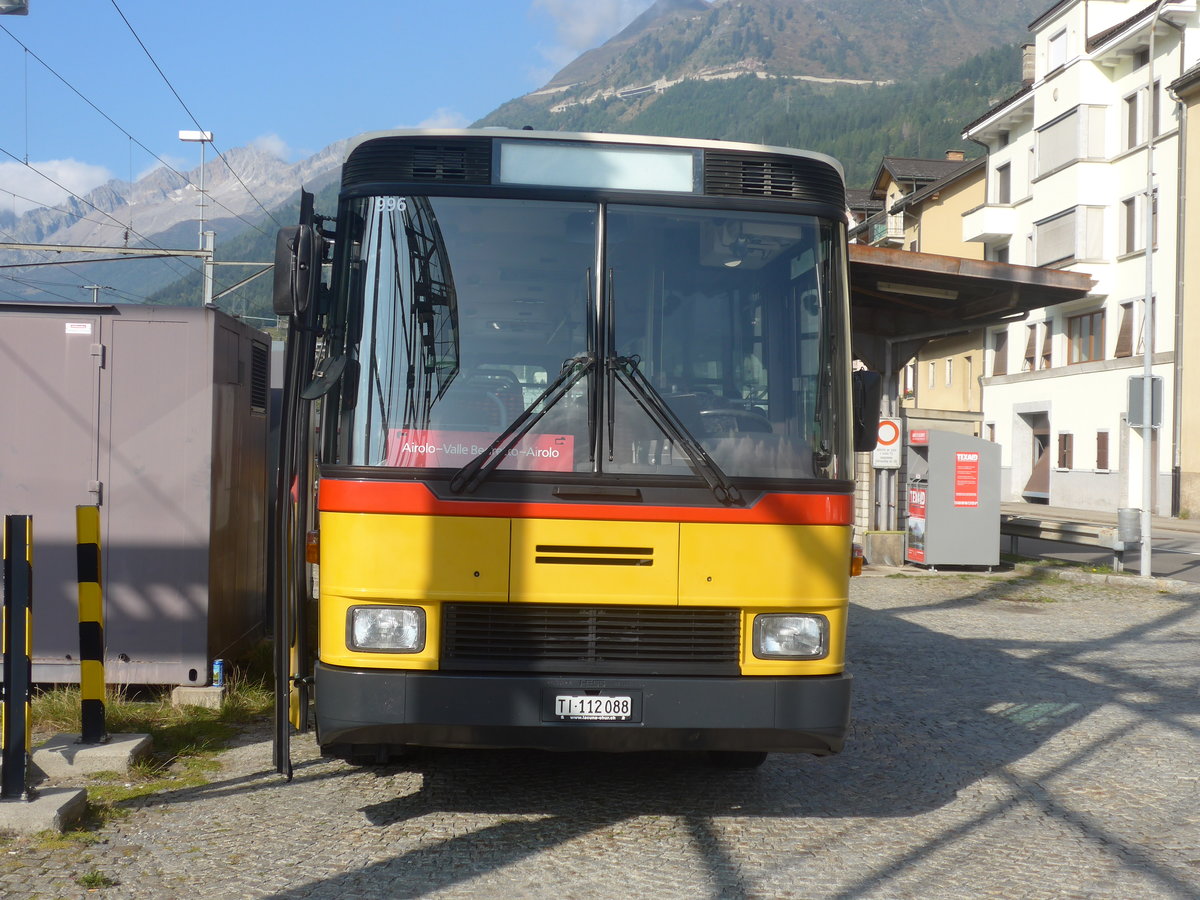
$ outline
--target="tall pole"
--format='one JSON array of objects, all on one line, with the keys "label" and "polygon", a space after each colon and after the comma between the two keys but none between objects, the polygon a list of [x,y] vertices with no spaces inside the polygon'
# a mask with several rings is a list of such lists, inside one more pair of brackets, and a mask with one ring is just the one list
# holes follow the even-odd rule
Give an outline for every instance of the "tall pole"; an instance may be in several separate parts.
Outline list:
[{"label": "tall pole", "polygon": [[201,161],[199,177],[199,192],[200,196],[199,201],[199,234],[200,238],[199,249],[205,249],[204,243],[205,227],[205,203],[206,197],[204,184],[206,156],[205,151],[207,141],[200,141],[201,151]]},{"label": "tall pole", "polygon": [[198,142],[201,146],[201,160],[199,176],[200,212],[199,217],[199,249],[203,250],[205,246],[205,204],[206,197],[204,184],[206,159],[205,145],[213,140],[213,132],[193,130],[179,130],[179,140],[186,142]]},{"label": "tall pole", "polygon": [[1159,1],[1150,24],[1145,120],[1146,126],[1146,184],[1144,206],[1144,247],[1145,287],[1143,329],[1142,424],[1142,503],[1140,527],[1140,547],[1139,574],[1145,578],[1152,575],[1152,524],[1154,449],[1153,383],[1154,307],[1153,255],[1154,245],[1154,160],[1155,130],[1154,111],[1156,104],[1154,77],[1157,27],[1163,4]]}]

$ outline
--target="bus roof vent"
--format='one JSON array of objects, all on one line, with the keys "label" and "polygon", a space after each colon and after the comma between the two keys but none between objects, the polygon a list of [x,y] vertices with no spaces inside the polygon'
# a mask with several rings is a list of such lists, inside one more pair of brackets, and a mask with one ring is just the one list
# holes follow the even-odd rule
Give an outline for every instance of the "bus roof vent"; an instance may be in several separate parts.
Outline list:
[{"label": "bus roof vent", "polygon": [[342,187],[377,182],[489,184],[491,180],[491,140],[486,138],[441,139],[440,138],[400,137],[384,137],[367,141],[355,148],[343,169]]},{"label": "bus roof vent", "polygon": [[706,151],[704,155],[704,192],[709,195],[779,198],[831,204],[840,209],[846,207],[844,183],[835,168],[818,159],[777,154]]}]

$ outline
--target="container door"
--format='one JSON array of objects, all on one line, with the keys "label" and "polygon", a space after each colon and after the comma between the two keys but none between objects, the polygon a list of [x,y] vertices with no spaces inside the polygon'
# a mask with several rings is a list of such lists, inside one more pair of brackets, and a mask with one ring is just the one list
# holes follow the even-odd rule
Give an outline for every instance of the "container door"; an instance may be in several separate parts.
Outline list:
[{"label": "container door", "polygon": [[100,339],[101,318],[83,308],[80,314],[5,315],[0,330],[0,409],[4,410],[0,427],[0,510],[8,514],[33,515],[34,609],[33,636],[34,682],[78,682],[78,639],[75,507],[99,502],[97,420],[104,349]]}]

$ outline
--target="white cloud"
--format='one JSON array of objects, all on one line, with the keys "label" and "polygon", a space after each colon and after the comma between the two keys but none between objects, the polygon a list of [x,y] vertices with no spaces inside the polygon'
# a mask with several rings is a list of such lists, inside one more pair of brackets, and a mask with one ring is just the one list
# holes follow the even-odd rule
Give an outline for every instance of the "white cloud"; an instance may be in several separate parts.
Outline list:
[{"label": "white cloud", "polygon": [[15,162],[0,162],[0,205],[20,215],[35,207],[60,205],[71,193],[81,196],[112,179],[112,173],[104,167],[80,162],[73,159],[32,162],[28,166]]},{"label": "white cloud", "polygon": [[560,69],[583,52],[596,46],[614,35],[652,5],[653,0],[533,0],[531,9],[549,16],[554,24],[556,43],[549,47],[540,47],[539,50],[549,63]]},{"label": "white cloud", "polygon": [[450,108],[443,107],[437,109],[433,114],[417,124],[418,128],[465,128],[470,124],[470,120],[462,114]]},{"label": "white cloud", "polygon": [[285,141],[276,134],[265,134],[252,141],[250,145],[254,150],[269,154],[281,160],[289,159],[290,150]]}]

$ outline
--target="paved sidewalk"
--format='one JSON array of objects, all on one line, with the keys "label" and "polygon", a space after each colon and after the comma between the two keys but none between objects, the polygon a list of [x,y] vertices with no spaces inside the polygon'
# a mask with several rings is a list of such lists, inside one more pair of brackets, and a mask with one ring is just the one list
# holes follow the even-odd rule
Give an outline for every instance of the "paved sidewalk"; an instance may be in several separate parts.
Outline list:
[{"label": "paved sidewalk", "polygon": [[[1165,594],[1131,579],[1120,585],[1069,581],[1042,567],[1035,575],[954,573],[862,578],[853,581],[848,657],[855,684],[852,730],[843,753],[825,760],[775,754],[756,772],[723,772],[688,754],[601,755],[438,750],[422,752],[402,764],[360,769],[319,757],[310,736],[296,740],[296,780],[288,785],[272,773],[265,725],[223,756],[209,786],[168,791],[129,805],[128,814],[78,844],[16,839],[0,846],[0,894],[6,898],[249,898],[367,900],[408,897],[467,898],[718,900],[1013,900],[1193,899],[1200,896],[1200,652],[1200,593]],[[80,883],[90,872],[116,883],[93,893]]]}]

